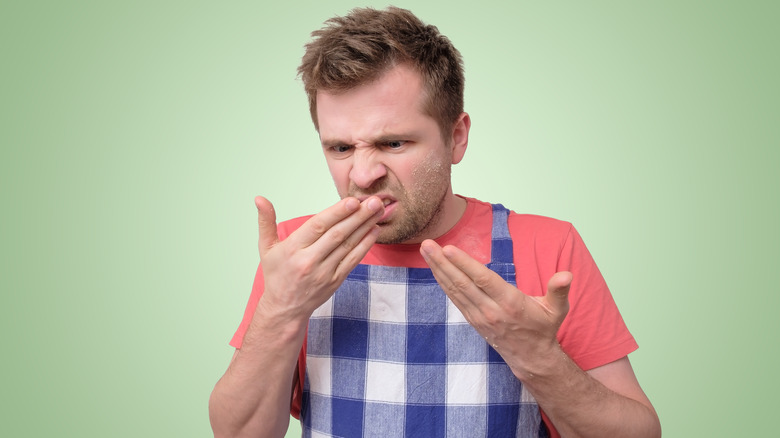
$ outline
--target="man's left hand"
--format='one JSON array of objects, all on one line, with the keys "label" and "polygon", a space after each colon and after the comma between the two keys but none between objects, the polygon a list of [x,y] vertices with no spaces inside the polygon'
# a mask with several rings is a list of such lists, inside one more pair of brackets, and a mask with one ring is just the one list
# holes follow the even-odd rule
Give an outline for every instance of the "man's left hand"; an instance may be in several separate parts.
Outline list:
[{"label": "man's left hand", "polygon": [[569,310],[568,294],[573,275],[568,272],[558,272],[549,280],[547,294],[541,297],[529,296],[505,281],[497,274],[458,248],[450,245],[443,248],[430,239],[421,244],[421,252],[441,287],[467,320],[507,362],[519,378],[529,377],[551,355],[561,351],[555,335]]}]

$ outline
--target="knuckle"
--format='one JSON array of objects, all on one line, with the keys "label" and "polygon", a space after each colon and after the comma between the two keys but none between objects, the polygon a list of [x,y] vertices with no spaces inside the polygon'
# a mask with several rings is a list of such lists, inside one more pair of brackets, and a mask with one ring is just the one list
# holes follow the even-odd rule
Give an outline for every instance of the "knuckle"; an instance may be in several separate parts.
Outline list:
[{"label": "knuckle", "polygon": [[313,274],[311,279],[315,285],[324,286],[327,290],[332,283],[332,277],[323,272],[318,272]]},{"label": "knuckle", "polygon": [[357,245],[357,242],[352,239],[345,239],[341,244],[341,245],[348,253],[352,251]]},{"label": "knuckle", "polygon": [[328,231],[328,226],[324,223],[317,217],[315,215],[315,217],[311,219],[310,224],[311,229],[314,233],[319,234],[323,234]]},{"label": "knuckle", "polygon": [[299,257],[291,258],[289,262],[292,267],[299,277],[303,277],[304,278],[310,276],[317,266],[310,256],[302,255],[297,256]]},{"label": "knuckle", "polygon": [[485,310],[482,312],[485,325],[489,326],[493,326],[497,324],[501,319],[497,311],[491,310]]},{"label": "knuckle", "polygon": [[340,242],[347,243],[348,234],[342,230],[338,228],[331,228],[328,234],[329,238],[336,242]]},{"label": "knuckle", "polygon": [[487,289],[490,285],[490,279],[488,276],[484,275],[480,275],[473,279],[474,284],[479,288],[485,290],[483,289]]},{"label": "knuckle", "polygon": [[509,319],[514,321],[521,320],[524,316],[524,308],[515,306],[511,306],[506,309],[507,316],[508,314]]},{"label": "knuckle", "polygon": [[469,285],[473,283],[465,279],[459,279],[461,278],[457,279],[454,279],[450,284],[450,288],[453,292],[460,293],[468,289]]}]

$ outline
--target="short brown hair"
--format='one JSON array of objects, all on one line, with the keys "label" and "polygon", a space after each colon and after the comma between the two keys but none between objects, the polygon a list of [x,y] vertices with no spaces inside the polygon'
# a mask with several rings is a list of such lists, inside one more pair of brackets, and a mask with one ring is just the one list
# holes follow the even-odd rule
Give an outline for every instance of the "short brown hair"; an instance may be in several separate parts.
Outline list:
[{"label": "short brown hair", "polygon": [[422,110],[436,120],[445,138],[457,119],[463,111],[464,77],[461,55],[446,36],[442,35],[435,26],[425,24],[409,11],[395,7],[389,7],[382,11],[371,8],[355,8],[348,15],[327,20],[323,28],[312,32],[312,41],[308,43],[298,73],[302,78],[309,102],[310,113],[316,129],[319,130],[317,117],[316,96],[318,90],[333,92],[345,91],[373,81],[398,64],[407,63],[420,72],[426,97]]}]

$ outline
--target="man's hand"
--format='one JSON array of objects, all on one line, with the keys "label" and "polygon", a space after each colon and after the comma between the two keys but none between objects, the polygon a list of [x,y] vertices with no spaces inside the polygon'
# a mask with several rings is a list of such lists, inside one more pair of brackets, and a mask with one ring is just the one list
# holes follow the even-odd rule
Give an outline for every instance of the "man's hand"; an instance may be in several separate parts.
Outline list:
[{"label": "man's hand", "polygon": [[370,197],[361,203],[355,198],[345,198],[311,218],[281,243],[278,238],[275,212],[272,205],[267,199],[258,196],[255,200],[258,211],[259,239],[259,250],[265,283],[263,296],[259,304],[273,314],[296,318],[308,318],[315,309],[329,299],[350,272],[360,261],[374,243],[379,231],[376,223],[384,211],[383,203],[377,197]]},{"label": "man's hand", "polygon": [[528,377],[540,366],[530,362],[536,359],[542,360],[561,350],[555,335],[568,312],[568,293],[572,278],[570,272],[557,272],[549,281],[547,294],[542,297],[532,297],[525,294],[461,250],[453,246],[441,247],[432,240],[427,240],[421,244],[421,253],[444,291],[468,321],[504,358],[520,379]]}]

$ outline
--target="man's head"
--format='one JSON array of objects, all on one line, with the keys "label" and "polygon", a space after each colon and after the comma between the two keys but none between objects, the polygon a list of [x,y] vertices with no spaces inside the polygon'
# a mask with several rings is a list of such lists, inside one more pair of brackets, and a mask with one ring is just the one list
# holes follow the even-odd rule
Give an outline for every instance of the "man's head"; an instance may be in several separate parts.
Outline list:
[{"label": "man's head", "polygon": [[436,121],[444,138],[448,137],[453,125],[463,111],[464,77],[461,56],[448,39],[439,33],[435,26],[425,24],[407,10],[390,7],[382,11],[369,8],[355,9],[346,16],[333,18],[327,21],[325,27],[312,33],[313,40],[308,44],[298,71],[304,83],[315,128],[319,130],[319,123],[317,115],[317,91],[333,93],[343,92],[376,80],[393,67],[400,64],[408,64],[422,76],[425,98],[422,110]]},{"label": "man's head", "polygon": [[423,113],[422,104],[424,94],[421,76],[407,64],[399,64],[374,81],[337,93],[317,92],[320,142],[338,193],[342,198],[350,196],[363,200],[370,196],[378,196],[385,204],[384,215],[379,219],[380,233],[376,241],[380,243],[416,243],[428,238],[438,237],[451,228],[460,216],[460,207],[464,206],[452,192],[450,178],[451,165],[461,161],[467,147],[470,118],[463,112],[454,124],[450,135],[445,139],[435,119]]}]

